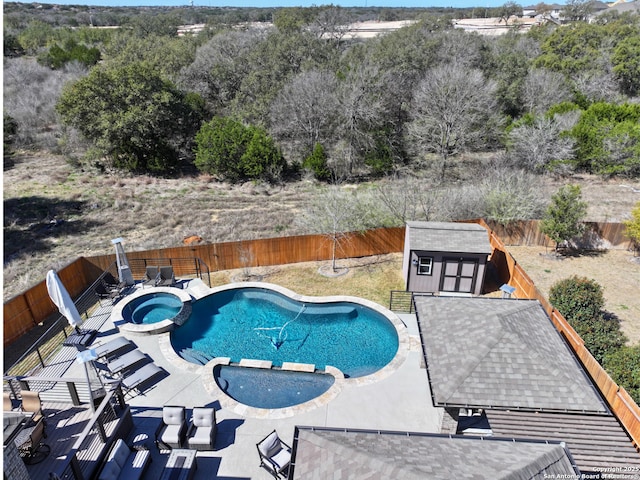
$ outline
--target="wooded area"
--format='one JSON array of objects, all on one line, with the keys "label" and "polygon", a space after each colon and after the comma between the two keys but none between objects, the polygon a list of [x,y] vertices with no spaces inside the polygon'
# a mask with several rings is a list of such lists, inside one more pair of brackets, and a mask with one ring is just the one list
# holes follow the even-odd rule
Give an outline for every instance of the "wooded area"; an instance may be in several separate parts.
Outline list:
[{"label": "wooded area", "polygon": [[[84,168],[116,169],[164,175],[192,174],[197,169],[230,180],[260,179],[271,182],[298,178],[302,171],[333,181],[390,174],[426,176],[439,181],[446,180],[459,155],[465,152],[500,152],[495,161],[503,168],[566,174],[578,170],[605,174],[637,176],[640,168],[640,136],[637,131],[640,109],[633,100],[639,92],[640,16],[605,14],[559,28],[548,22],[525,33],[512,32],[500,37],[481,36],[453,28],[452,17],[469,15],[468,9],[344,9],[333,6],[219,12],[211,9],[141,10],[105,9],[49,12],[48,16],[17,4],[5,4],[5,126],[15,147],[59,149]],[[349,23],[360,19],[389,17],[411,18],[411,25],[365,41],[345,36]],[[230,152],[214,148],[210,136],[217,131],[237,147],[234,152],[244,165],[240,176],[235,162],[215,162]],[[247,138],[240,129],[221,130],[219,117],[230,118],[267,135]],[[178,36],[180,22],[197,18],[206,22],[202,33]],[[305,161],[319,144],[325,150],[327,166],[310,167]],[[197,136],[212,120],[214,133]],[[86,25],[113,25],[119,28],[97,28]]]}]

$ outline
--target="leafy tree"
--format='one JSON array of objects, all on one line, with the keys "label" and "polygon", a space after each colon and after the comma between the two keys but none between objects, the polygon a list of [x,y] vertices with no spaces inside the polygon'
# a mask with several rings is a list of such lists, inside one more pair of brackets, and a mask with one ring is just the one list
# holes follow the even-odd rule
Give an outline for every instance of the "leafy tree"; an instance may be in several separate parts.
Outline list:
[{"label": "leafy tree", "polygon": [[586,202],[581,201],[581,189],[579,185],[566,185],[561,188],[552,196],[551,203],[544,215],[540,226],[541,232],[547,235],[556,243],[555,248],[557,253],[560,245],[583,233],[585,227],[583,221],[587,211],[587,206]]},{"label": "leafy tree", "polygon": [[136,15],[129,17],[128,25],[136,36],[143,38],[150,36],[166,36],[170,37],[177,36],[178,27],[181,23],[179,18],[176,14],[168,13],[170,14]]},{"label": "leafy tree", "polygon": [[311,155],[306,158],[303,163],[302,167],[313,172],[314,176],[319,180],[325,181],[329,179],[331,175],[331,172],[327,164],[327,156],[323,147],[320,143],[316,143],[316,144]]},{"label": "leafy tree", "polygon": [[637,253],[640,248],[640,201],[634,207],[631,212],[631,219],[623,221],[626,228],[626,234],[631,240],[634,246],[634,249]]},{"label": "leafy tree", "polygon": [[620,329],[619,320],[603,311],[604,299],[601,286],[594,281],[583,277],[572,276],[553,285],[550,290],[549,302],[563,315],[584,341],[586,346],[598,362],[602,363],[606,355],[618,349],[624,345],[626,338]]},{"label": "leafy tree", "polygon": [[618,43],[614,50],[612,58],[613,67],[613,71],[620,84],[622,91],[630,96],[637,95],[640,91],[640,32],[636,32],[636,34],[628,36]]},{"label": "leafy tree", "polygon": [[509,20],[513,16],[522,16],[522,7],[513,1],[507,2],[499,8],[499,23],[504,20],[506,26]]},{"label": "leafy tree", "polygon": [[161,36],[152,34],[141,37],[133,35],[127,31],[115,33],[104,49],[105,64],[111,68],[124,67],[132,63],[144,62],[166,78],[171,79],[177,78],[180,71],[194,61],[196,50],[196,41],[190,37]]},{"label": "leafy tree", "polygon": [[186,96],[170,82],[165,80],[144,63],[134,63],[128,66],[119,68],[94,68],[87,77],[65,87],[57,105],[57,110],[66,124],[75,128],[94,143],[100,153],[110,159],[113,166],[131,171],[167,174],[174,172],[180,165],[181,156],[186,154],[190,138],[199,126],[203,115],[201,103],[194,96]]},{"label": "leafy tree", "polygon": [[200,171],[220,176],[234,182],[251,179],[275,180],[280,177],[286,164],[282,155],[273,141],[264,130],[257,127],[247,126],[238,121],[224,117],[217,117],[203,125],[196,136],[196,155],[195,164]]},{"label": "leafy tree", "polygon": [[640,403],[640,344],[633,346],[624,346],[612,352],[610,352],[604,356],[603,365],[605,369],[611,376],[613,380],[627,391],[636,403]]},{"label": "leafy tree", "polygon": [[640,174],[640,104],[626,104],[618,105],[600,102],[591,105],[582,114],[579,121],[571,131],[571,135],[577,140],[576,153],[578,165],[588,171],[608,175],[620,174],[634,176]]},{"label": "leafy tree", "polygon": [[88,67],[90,67],[98,63],[102,57],[99,49],[95,47],[90,48],[85,45],[79,44],[74,39],[70,39],[62,46],[56,44],[52,45],[47,52],[39,57],[39,62],[53,69],[60,69],[68,63],[73,61],[78,62]]},{"label": "leafy tree", "polygon": [[40,48],[45,46],[50,39],[54,37],[53,27],[50,25],[38,20],[32,20],[26,28],[19,33],[18,37],[18,41],[23,50],[28,54],[36,54]]},{"label": "leafy tree", "polygon": [[593,9],[593,0],[568,0],[562,12],[564,18],[569,21],[586,21],[591,13]]}]

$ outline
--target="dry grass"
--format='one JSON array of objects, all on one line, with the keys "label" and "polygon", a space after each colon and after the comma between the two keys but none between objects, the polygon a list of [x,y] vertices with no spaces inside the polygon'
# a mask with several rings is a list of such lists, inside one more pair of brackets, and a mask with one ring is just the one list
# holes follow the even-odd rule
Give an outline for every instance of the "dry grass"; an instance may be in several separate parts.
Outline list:
[{"label": "dry grass", "polygon": [[623,250],[614,250],[586,255],[558,258],[543,247],[508,246],[508,250],[525,270],[542,294],[548,297],[550,287],[560,280],[575,275],[595,280],[603,289],[606,310],[616,315],[621,321],[621,328],[629,339],[630,344],[640,343],[640,258],[634,257],[631,252]]},{"label": "dry grass", "polygon": [[[269,267],[263,267],[251,268],[249,274],[262,277],[262,281],[277,284],[290,289],[300,294],[312,296],[339,295],[349,295],[367,299],[388,307],[390,290],[404,290],[404,282],[402,276],[402,253],[343,260],[338,261],[338,268],[348,267],[348,273],[334,277],[328,277],[319,273],[319,268],[330,262],[309,262]],[[213,273],[211,278],[212,286],[223,285],[232,281],[246,272],[241,270],[227,270]]]}]

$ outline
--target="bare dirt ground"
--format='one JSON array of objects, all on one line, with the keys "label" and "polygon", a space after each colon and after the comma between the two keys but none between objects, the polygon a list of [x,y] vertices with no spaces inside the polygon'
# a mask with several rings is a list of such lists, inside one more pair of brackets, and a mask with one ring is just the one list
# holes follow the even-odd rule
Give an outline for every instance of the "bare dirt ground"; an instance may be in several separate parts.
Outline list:
[{"label": "bare dirt ground", "polygon": [[575,275],[595,280],[603,289],[606,310],[616,315],[621,321],[621,328],[629,339],[629,344],[640,343],[640,257],[635,257],[632,252],[624,250],[611,250],[566,257],[556,257],[551,250],[543,247],[509,246],[508,250],[528,274],[542,294],[548,298],[550,287],[560,280]]}]

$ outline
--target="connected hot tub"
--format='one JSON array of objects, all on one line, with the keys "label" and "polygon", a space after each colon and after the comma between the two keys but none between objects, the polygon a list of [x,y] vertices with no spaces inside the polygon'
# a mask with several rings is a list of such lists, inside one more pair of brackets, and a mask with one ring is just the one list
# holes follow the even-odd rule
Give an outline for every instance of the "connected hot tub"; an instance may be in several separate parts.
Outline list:
[{"label": "connected hot tub", "polygon": [[181,326],[191,316],[191,298],[188,293],[180,289],[169,287],[157,287],[148,289],[143,289],[130,296],[125,298],[114,307],[111,317],[114,323],[122,330],[130,333],[149,334],[158,334],[173,330],[176,325]]}]

